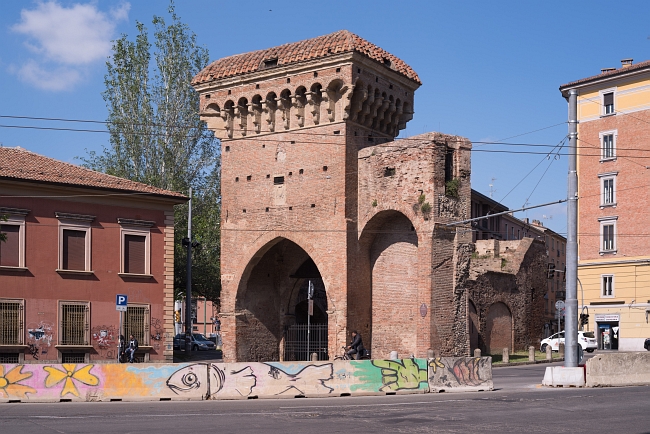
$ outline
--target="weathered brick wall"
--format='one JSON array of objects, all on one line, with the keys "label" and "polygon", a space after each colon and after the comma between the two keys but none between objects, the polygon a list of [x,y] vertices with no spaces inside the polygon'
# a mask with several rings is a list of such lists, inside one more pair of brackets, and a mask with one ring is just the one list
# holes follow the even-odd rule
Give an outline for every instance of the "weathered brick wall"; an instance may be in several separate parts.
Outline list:
[{"label": "weathered brick wall", "polygon": [[[578,185],[580,198],[578,202],[579,222],[579,257],[581,261],[586,261],[606,258],[613,259],[623,256],[633,257],[647,255],[647,238],[639,235],[646,234],[648,230],[646,215],[650,204],[650,195],[638,193],[644,190],[635,187],[647,185],[647,162],[650,131],[650,125],[647,120],[649,111],[641,111],[629,116],[622,115],[610,116],[579,124],[579,150],[578,159],[580,179]],[[601,254],[599,218],[616,216],[616,244],[617,252]],[[601,180],[598,174],[616,173],[615,188],[616,206],[602,206]],[[601,161],[600,141],[600,132],[617,130],[616,145],[617,158]]]},{"label": "weathered brick wall", "polygon": [[524,350],[530,345],[537,345],[542,338],[544,319],[544,295],[546,291],[546,280],[545,265],[548,260],[544,243],[529,238],[516,241],[498,241],[494,240],[476,241],[476,252],[472,258],[468,279],[464,283],[470,302],[476,309],[474,325],[477,329],[477,346],[486,354],[499,353],[505,347],[515,350]]}]

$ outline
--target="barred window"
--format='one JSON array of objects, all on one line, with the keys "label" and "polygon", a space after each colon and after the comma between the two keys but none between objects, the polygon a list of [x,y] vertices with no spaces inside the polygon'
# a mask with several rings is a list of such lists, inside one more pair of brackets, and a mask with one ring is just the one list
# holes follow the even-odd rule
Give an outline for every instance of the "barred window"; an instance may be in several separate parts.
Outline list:
[{"label": "barred window", "polygon": [[60,302],[60,317],[59,340],[59,345],[89,345],[89,316],[90,311],[88,302]]},{"label": "barred window", "polygon": [[6,299],[0,299],[0,345],[22,345],[24,341],[24,332],[23,328],[24,320],[24,300]]},{"label": "barred window", "polygon": [[143,305],[129,305],[124,315],[124,335],[127,340],[131,334],[138,340],[139,345],[149,345],[149,319],[150,313],[149,306]]}]

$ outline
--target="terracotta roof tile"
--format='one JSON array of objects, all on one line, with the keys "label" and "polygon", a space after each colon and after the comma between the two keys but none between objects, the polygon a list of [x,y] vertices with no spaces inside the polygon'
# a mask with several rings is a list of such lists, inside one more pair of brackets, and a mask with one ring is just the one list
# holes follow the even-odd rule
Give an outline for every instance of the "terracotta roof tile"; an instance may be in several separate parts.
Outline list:
[{"label": "terracotta roof tile", "polygon": [[600,74],[570,82],[566,84],[560,86],[560,90],[562,90],[579,85],[598,80],[604,78],[612,77],[617,75],[621,75],[650,67],[650,60],[641,62],[630,66],[612,70]]},{"label": "terracotta roof tile", "polygon": [[276,47],[230,56],[214,61],[195,76],[192,82],[194,85],[214,80],[258,71],[263,61],[277,58],[279,66],[325,57],[331,55],[349,52],[357,52],[380,63],[386,59],[390,60],[394,70],[419,84],[421,82],[416,72],[402,60],[373,44],[346,30],[342,30],[331,34],[297,42],[286,44]]},{"label": "terracotta roof tile", "polygon": [[10,179],[71,185],[72,186],[89,187],[130,192],[144,193],[181,199],[179,202],[186,198],[183,194],[158,188],[145,184],[109,175],[57,160],[34,153],[18,147],[14,148],[0,147],[0,179]]}]

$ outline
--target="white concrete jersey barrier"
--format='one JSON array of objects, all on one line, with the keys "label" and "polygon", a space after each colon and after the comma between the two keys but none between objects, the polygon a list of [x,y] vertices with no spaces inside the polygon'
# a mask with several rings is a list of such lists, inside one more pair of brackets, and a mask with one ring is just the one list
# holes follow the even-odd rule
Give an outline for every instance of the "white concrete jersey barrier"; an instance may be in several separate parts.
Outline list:
[{"label": "white concrete jersey barrier", "polygon": [[493,390],[491,358],[444,358],[420,359],[344,361],[289,362],[149,364],[52,364],[0,365],[0,402],[23,402],[177,400],[319,397],[361,395],[426,393],[430,391],[454,390],[458,391]]},{"label": "white concrete jersey barrier", "polygon": [[641,385],[650,385],[650,352],[620,352],[614,353],[598,354],[587,361],[586,366],[586,387],[628,386]]},{"label": "white concrete jersey barrier", "polygon": [[438,358],[428,359],[429,373],[429,392],[439,392],[456,391],[460,392],[477,391],[489,391],[493,390],[492,362],[492,357],[440,357]]},{"label": "white concrete jersey barrier", "polygon": [[545,386],[560,387],[584,387],[585,383],[584,367],[575,367],[553,366],[546,368],[544,377],[542,383]]}]

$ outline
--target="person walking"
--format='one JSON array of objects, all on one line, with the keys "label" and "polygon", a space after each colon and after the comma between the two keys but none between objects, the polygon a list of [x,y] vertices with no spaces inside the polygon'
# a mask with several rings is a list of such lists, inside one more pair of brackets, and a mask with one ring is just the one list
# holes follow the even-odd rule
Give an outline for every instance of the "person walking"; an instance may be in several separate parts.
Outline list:
[{"label": "person walking", "polygon": [[349,346],[347,347],[348,349],[347,353],[351,360],[353,355],[355,360],[359,360],[359,359],[363,354],[365,350],[363,346],[362,339],[361,335],[354,329],[352,332],[352,340]]},{"label": "person walking", "polygon": [[138,342],[136,338],[131,334],[129,338],[129,340],[125,353],[128,356],[130,364],[134,362],[135,351],[136,352],[138,348]]}]

